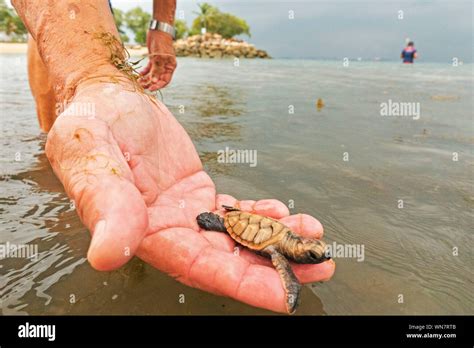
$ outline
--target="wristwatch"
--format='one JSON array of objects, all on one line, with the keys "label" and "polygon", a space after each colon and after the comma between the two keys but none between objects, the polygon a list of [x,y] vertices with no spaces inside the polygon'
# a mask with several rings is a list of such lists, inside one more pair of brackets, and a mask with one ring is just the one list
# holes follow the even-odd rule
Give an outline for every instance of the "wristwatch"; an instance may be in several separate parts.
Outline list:
[{"label": "wristwatch", "polygon": [[152,20],[151,20],[149,28],[151,30],[156,30],[160,31],[165,32],[171,35],[174,40],[175,38],[175,28],[171,25],[167,23],[163,22],[160,22],[154,19]]}]

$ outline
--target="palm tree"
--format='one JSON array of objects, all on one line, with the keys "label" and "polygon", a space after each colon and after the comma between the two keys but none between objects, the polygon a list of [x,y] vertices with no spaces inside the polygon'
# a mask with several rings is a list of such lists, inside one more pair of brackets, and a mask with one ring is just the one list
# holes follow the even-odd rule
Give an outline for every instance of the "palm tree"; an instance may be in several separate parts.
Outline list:
[{"label": "palm tree", "polygon": [[205,3],[199,4],[198,2],[198,6],[200,10],[199,12],[195,11],[192,12],[196,14],[199,16],[195,19],[199,19],[201,23],[201,28],[202,28],[206,29],[209,25],[209,21],[210,21],[212,15],[216,12],[216,8],[209,4],[210,3]]}]

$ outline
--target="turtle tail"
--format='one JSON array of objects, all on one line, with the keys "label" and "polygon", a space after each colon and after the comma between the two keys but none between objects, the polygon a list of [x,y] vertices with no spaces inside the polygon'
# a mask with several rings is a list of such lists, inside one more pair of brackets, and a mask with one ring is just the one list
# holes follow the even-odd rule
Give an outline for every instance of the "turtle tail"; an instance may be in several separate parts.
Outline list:
[{"label": "turtle tail", "polygon": [[199,226],[201,228],[205,230],[215,231],[220,232],[227,232],[227,231],[224,224],[224,219],[218,215],[213,213],[207,212],[199,214],[196,219]]}]

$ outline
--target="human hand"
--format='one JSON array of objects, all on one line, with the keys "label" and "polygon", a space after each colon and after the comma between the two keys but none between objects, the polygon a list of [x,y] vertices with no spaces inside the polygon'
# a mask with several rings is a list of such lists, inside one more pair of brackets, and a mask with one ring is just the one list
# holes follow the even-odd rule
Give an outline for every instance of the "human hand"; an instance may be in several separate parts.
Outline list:
[{"label": "human hand", "polygon": [[[135,254],[146,262],[167,273],[184,284],[220,295],[231,297],[251,305],[279,312],[286,312],[285,293],[278,274],[269,261],[245,249],[237,249],[233,240],[227,234],[200,230],[196,221],[196,216],[205,211],[216,211],[223,204],[279,219],[295,232],[308,237],[320,238],[323,232],[321,224],[315,218],[302,214],[290,216],[286,206],[277,200],[239,201],[227,195],[216,195],[214,183],[204,171],[198,155],[188,135],[163,104],[145,95],[132,91],[117,83],[92,83],[78,88],[71,105],[95,105],[95,117],[82,117],[63,114],[59,116],[48,136],[46,152],[55,172],[63,184],[68,195],[75,200],[78,214],[93,235],[88,254],[88,260],[95,269],[107,271],[120,267]],[[304,283],[328,280],[334,272],[336,264],[331,260],[320,264],[310,265],[293,265],[296,276]]]},{"label": "human hand", "polygon": [[147,45],[149,53],[149,61],[146,67],[139,72],[142,76],[139,81],[143,88],[153,91],[163,88],[168,85],[172,78],[173,73],[177,65],[175,53],[173,46],[173,39],[169,34],[154,30],[149,30],[147,34]]}]

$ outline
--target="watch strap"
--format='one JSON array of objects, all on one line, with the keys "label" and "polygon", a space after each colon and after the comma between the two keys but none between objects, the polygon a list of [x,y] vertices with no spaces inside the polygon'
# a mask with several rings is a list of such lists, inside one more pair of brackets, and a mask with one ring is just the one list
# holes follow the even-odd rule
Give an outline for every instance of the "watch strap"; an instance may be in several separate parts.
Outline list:
[{"label": "watch strap", "polygon": [[160,31],[165,32],[171,35],[174,40],[175,36],[175,28],[171,25],[167,23],[163,22],[160,22],[154,19],[152,20],[151,20],[149,28],[151,30],[156,30]]}]

